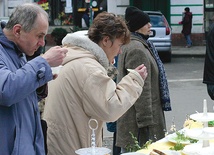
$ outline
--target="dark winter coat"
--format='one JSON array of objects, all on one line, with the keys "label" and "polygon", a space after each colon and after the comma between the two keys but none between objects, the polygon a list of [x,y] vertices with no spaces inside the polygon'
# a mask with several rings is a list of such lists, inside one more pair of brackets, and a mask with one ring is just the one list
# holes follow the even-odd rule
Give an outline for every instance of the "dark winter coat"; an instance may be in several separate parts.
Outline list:
[{"label": "dark winter coat", "polygon": [[[135,69],[138,65],[143,64],[147,67],[148,76],[146,78],[142,94],[132,107],[121,117],[117,120],[117,139],[116,144],[117,146],[125,148],[128,144],[133,143],[133,139],[129,133],[132,132],[135,136],[140,138],[141,143],[145,143],[147,140],[151,139],[155,141],[164,137],[165,121],[163,112],[161,104],[159,82],[159,72],[157,64],[152,51],[150,50],[146,41],[136,36],[132,35],[131,38],[131,42],[123,47],[122,52],[119,56],[118,63],[118,72],[119,70],[118,79],[120,82],[121,78],[127,74],[127,69]],[[154,138],[154,134],[155,135],[157,139]]]},{"label": "dark winter coat", "polygon": [[206,46],[206,52],[205,61],[204,70],[203,83],[210,84],[214,84],[214,22],[210,27],[210,31],[208,32]]},{"label": "dark winter coat", "polygon": [[185,11],[184,16],[182,20],[182,23],[183,27],[182,32],[184,35],[188,35],[191,34],[192,24],[192,17],[193,17],[191,12],[186,12]]}]

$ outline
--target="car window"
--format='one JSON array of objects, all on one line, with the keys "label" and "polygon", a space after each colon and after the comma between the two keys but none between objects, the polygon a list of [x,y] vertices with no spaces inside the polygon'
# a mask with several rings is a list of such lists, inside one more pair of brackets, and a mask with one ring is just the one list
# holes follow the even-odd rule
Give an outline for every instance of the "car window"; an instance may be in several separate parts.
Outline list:
[{"label": "car window", "polygon": [[153,27],[165,27],[164,20],[165,19],[161,16],[153,15],[149,15],[150,19],[150,23],[151,23]]}]

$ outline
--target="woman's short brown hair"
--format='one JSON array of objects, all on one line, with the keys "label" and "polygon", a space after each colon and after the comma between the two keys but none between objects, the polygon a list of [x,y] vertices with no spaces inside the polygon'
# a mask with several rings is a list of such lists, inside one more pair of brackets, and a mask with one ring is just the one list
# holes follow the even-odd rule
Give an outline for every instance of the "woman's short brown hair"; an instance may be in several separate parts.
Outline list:
[{"label": "woman's short brown hair", "polygon": [[112,13],[102,12],[103,13],[99,13],[93,21],[92,25],[90,27],[88,33],[89,38],[94,42],[98,44],[103,38],[103,37],[108,36],[112,42],[117,38],[121,38],[123,40],[123,44],[126,44],[130,42],[130,33],[124,20],[120,17]]}]

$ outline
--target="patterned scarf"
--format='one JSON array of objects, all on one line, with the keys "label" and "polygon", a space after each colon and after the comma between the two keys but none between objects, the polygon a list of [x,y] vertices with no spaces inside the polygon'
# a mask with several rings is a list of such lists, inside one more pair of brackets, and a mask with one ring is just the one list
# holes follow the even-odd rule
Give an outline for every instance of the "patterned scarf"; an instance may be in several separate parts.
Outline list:
[{"label": "patterned scarf", "polygon": [[161,61],[157,51],[155,47],[151,41],[147,40],[147,42],[149,46],[155,57],[155,59],[157,63],[159,71],[159,75],[160,91],[161,95],[162,107],[164,111],[171,111],[172,109],[171,110],[170,97],[169,92],[167,79],[164,67],[162,61]]},{"label": "patterned scarf", "polygon": [[155,47],[151,41],[147,40],[149,37],[150,36],[146,36],[142,34],[136,32],[134,33],[133,34],[140,37],[146,41],[149,46],[150,49],[153,53],[155,59],[157,63],[159,71],[159,77],[160,89],[161,101],[162,105],[162,109],[165,111],[171,111],[172,109],[171,110],[170,97],[169,92],[167,79],[164,67],[162,61],[161,61],[157,51]]}]

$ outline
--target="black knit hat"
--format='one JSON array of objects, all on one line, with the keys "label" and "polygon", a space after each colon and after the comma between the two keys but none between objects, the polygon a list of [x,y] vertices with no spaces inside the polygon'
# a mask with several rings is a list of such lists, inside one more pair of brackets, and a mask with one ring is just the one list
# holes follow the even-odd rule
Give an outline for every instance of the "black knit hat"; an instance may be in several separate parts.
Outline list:
[{"label": "black knit hat", "polygon": [[148,14],[145,13],[139,9],[135,7],[131,6],[129,7],[127,7],[125,13],[125,18],[130,31],[133,32],[134,32],[139,29],[145,25],[149,22],[150,22],[150,18],[149,18]]},{"label": "black knit hat", "polygon": [[187,6],[184,10],[187,12],[190,12],[190,8],[188,7]]}]

